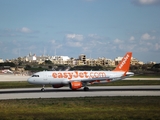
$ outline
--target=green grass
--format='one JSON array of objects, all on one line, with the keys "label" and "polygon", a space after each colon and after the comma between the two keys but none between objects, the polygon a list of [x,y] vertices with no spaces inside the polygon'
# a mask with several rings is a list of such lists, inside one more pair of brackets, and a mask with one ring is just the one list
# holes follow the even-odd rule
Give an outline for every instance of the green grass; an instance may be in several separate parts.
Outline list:
[{"label": "green grass", "polygon": [[10,82],[0,82],[0,89],[9,88],[27,88],[38,87],[42,87],[42,85],[34,85],[30,84],[26,81],[12,81]]},{"label": "green grass", "polygon": [[0,100],[0,119],[15,120],[21,119],[32,120],[44,120],[42,119],[48,120],[55,119],[53,120],[60,119],[68,119],[72,120],[76,119],[77,120],[89,119],[120,120],[155,120],[160,118],[160,97],[156,97],[150,96],[152,97],[95,97],[73,98],[69,98],[47,99],[34,99],[12,100]]},{"label": "green grass", "polygon": [[92,85],[103,86],[121,86],[136,85],[160,85],[160,80],[119,80],[121,81],[117,81],[103,84],[94,84]]},{"label": "green grass", "polygon": [[[123,81],[109,82],[111,83],[99,84],[94,84],[91,86],[120,86],[135,85],[160,85],[160,80],[121,80]],[[43,86],[41,85],[37,85],[29,84],[28,82],[24,81],[15,81],[13,82],[0,82],[0,89],[11,88],[34,88],[32,87],[40,88]],[[46,85],[46,87],[51,87],[51,85]]]},{"label": "green grass", "polygon": [[139,75],[135,75],[130,78],[160,78],[160,74],[141,74]]}]

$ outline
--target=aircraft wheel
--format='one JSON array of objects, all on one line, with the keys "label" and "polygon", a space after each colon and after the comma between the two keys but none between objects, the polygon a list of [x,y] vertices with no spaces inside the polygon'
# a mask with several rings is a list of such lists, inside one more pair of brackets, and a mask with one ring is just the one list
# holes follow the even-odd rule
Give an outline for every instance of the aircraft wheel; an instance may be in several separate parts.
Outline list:
[{"label": "aircraft wheel", "polygon": [[89,91],[89,88],[88,87],[84,87],[84,91]]},{"label": "aircraft wheel", "polygon": [[43,92],[46,90],[43,88],[40,90]]}]

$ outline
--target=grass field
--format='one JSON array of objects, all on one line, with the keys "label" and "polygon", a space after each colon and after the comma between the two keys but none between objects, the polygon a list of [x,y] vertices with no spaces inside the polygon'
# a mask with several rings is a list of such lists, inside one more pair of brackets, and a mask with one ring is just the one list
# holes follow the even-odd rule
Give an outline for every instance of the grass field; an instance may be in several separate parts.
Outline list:
[{"label": "grass field", "polygon": [[[121,80],[123,81],[119,81],[103,84],[94,84],[91,86],[120,86],[135,85],[160,85],[160,80]],[[29,82],[23,81],[16,81],[14,82],[0,82],[0,89],[11,88],[28,88],[37,87],[41,88],[43,86],[41,85],[34,85],[27,83]],[[46,85],[46,87],[50,87],[52,85]]]},{"label": "grass field", "polygon": [[130,78],[160,78],[160,74],[142,74],[136,75],[136,74]]},{"label": "grass field", "polygon": [[[67,119],[74,120],[82,120],[86,119],[88,120],[92,119],[109,120],[159,120],[160,116],[160,96],[157,97],[153,96],[140,97],[136,96],[130,96],[128,97],[94,97],[72,98],[63,98],[41,99],[26,99],[4,100],[0,100],[0,119],[5,120],[52,120],[50,119],[59,120]],[[121,80],[123,81],[112,82],[114,83],[100,84],[95,84],[97,85],[114,86],[137,85],[160,85],[160,80]],[[43,86],[39,85],[33,85],[23,81],[19,82],[0,82],[0,89],[9,88],[26,88],[37,87],[41,88]],[[46,87],[50,86],[51,85],[47,85]]]},{"label": "grass field", "polygon": [[53,120],[64,119],[78,120],[89,119],[116,120],[159,120],[160,116],[160,97],[156,97],[150,96],[152,97],[95,97],[73,98],[69,98],[47,99],[34,99],[12,100],[0,100],[0,119],[15,120],[21,119],[22,120],[26,119],[27,120],[48,120],[55,119]]}]

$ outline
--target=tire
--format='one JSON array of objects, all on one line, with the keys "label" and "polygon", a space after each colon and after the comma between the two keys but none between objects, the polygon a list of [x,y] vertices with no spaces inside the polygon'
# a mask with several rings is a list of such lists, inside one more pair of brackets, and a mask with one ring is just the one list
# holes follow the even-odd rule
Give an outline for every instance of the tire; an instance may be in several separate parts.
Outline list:
[{"label": "tire", "polygon": [[43,92],[46,90],[43,88],[40,90]]},{"label": "tire", "polygon": [[84,87],[84,91],[89,91],[89,88],[88,87]]}]

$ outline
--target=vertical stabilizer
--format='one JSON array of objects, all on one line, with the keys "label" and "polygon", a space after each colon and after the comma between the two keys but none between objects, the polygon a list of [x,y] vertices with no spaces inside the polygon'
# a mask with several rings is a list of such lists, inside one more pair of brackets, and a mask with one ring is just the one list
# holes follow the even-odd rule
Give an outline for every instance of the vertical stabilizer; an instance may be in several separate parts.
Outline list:
[{"label": "vertical stabilizer", "polygon": [[118,65],[113,71],[123,71],[127,72],[128,71],[130,67],[130,63],[132,55],[132,52],[127,52],[126,54]]}]

